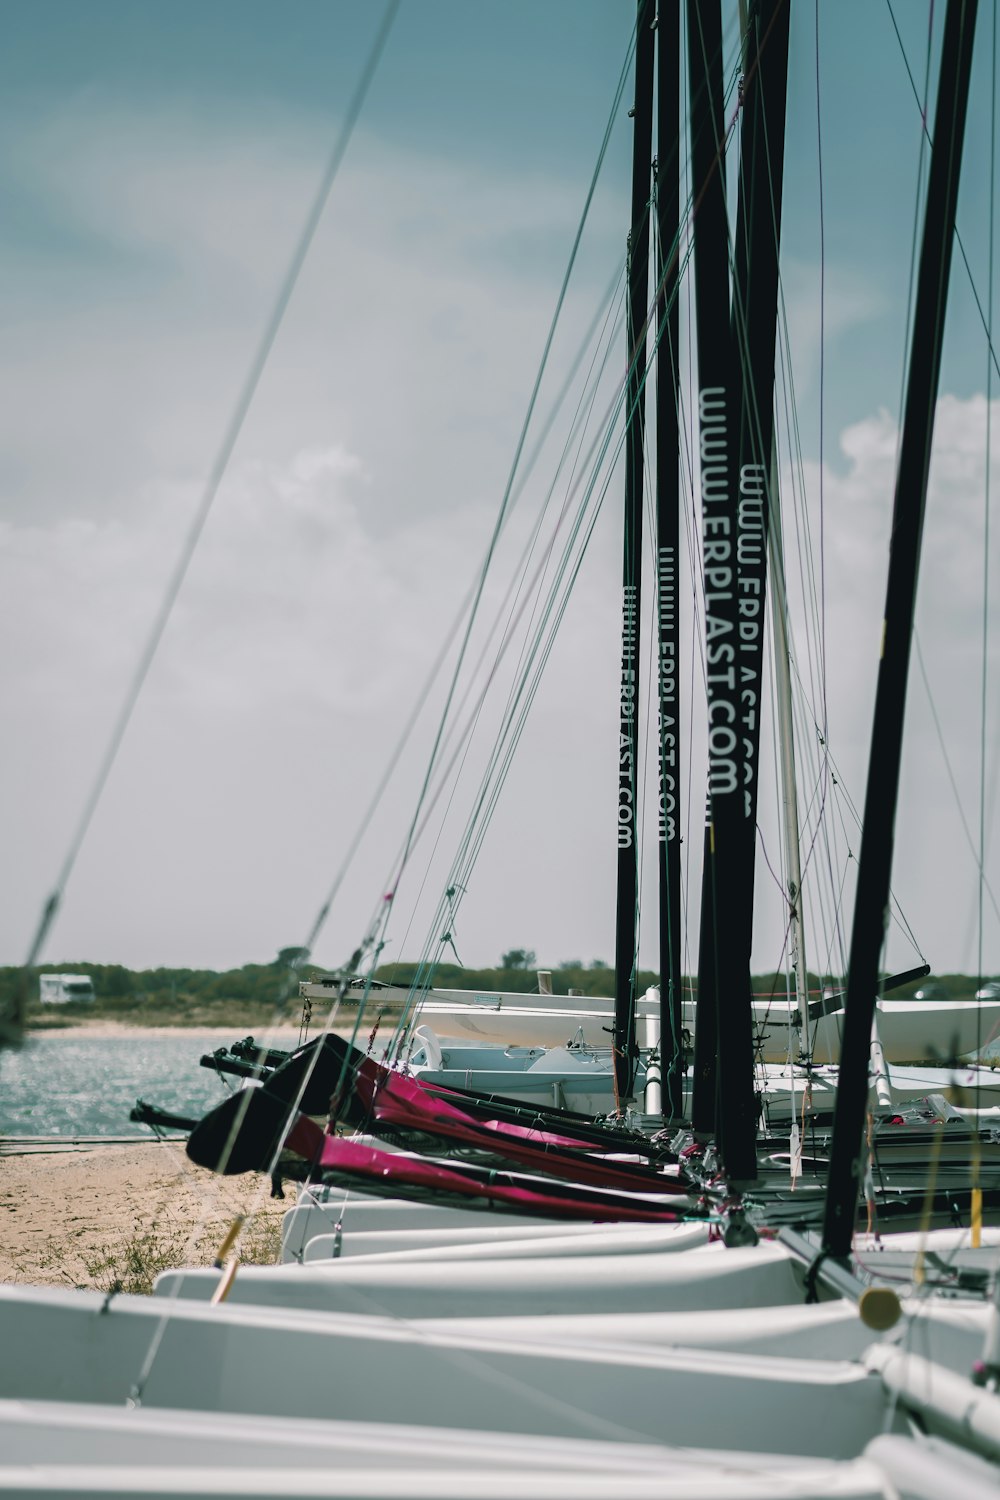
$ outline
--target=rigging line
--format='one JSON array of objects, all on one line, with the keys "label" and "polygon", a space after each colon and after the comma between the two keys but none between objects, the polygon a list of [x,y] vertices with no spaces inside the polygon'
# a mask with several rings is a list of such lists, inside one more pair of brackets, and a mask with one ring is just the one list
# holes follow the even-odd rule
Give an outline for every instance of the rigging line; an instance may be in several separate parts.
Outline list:
[{"label": "rigging line", "polygon": [[[490,647],[490,643],[505,608],[510,605],[490,680],[510,644],[514,629],[521,619],[523,607],[518,608],[518,600],[525,587],[525,579],[538,542],[544,517],[555,491],[556,484],[574,442],[583,444],[603,375],[610,355],[610,347],[606,348],[595,380],[591,380],[605,341],[609,340],[618,320],[612,321],[613,299],[606,309],[605,326],[594,352],[590,367],[560,459],[514,577],[501,604],[496,620],[483,646],[449,730],[442,744],[442,751],[458,731],[460,717],[465,711]],[[563,511],[547,544],[541,565],[534,575],[530,588],[535,602],[527,628],[529,638],[540,596],[542,580],[551,560],[557,534],[566,510]],[[466,734],[470,742],[485,700],[482,696],[474,710],[472,729],[466,728]],[[576,472],[580,462],[579,450],[570,473],[569,490],[573,493]],[[526,646],[525,640],[515,672],[522,667]],[[419,892],[414,905],[419,901]]]},{"label": "rigging line", "polygon": [[[506,724],[501,730],[496,749],[484,776],[476,805],[472,811],[449,874],[448,893],[459,889],[464,894],[476,853],[470,854],[470,849],[478,850],[484,836],[483,807],[487,805],[486,823],[492,815],[498,793],[497,781],[505,778],[507,765],[522,730],[527,711],[527,706],[521,710],[519,722],[515,723],[512,710],[508,715]],[[443,897],[438,906],[431,931],[434,935],[425,945],[420,967],[411,984],[406,1010],[400,1024],[405,1024],[410,1011],[431,982],[433,970],[442,952],[439,923],[446,917],[454,917],[454,908]],[[535,666],[535,682],[529,696],[529,708],[568,597],[567,589],[567,598],[562,603],[555,625],[551,627],[552,637],[546,645],[541,666]],[[438,946],[438,959],[432,959],[430,951],[433,946]],[[540,635],[532,652],[536,656],[542,640]],[[519,696],[523,696],[528,679],[525,675]],[[605,491],[612,475],[609,470]],[[569,586],[575,579],[575,570]]]},{"label": "rigging line", "polygon": [[[506,776],[511,756],[520,736],[552,647],[614,471],[614,463],[608,466],[599,499],[591,514],[583,540],[579,542],[579,533],[596,486],[597,473],[604,462],[604,455],[589,486],[574,529],[574,534],[564,551],[559,577],[552,584],[552,601],[540,626],[517,696],[498,737],[497,745],[483,779],[477,804],[470,814],[465,833],[449,875],[449,889],[461,889],[463,894],[502,783]],[[407,1008],[416,1002],[416,979]],[[623,432],[619,437],[616,458],[624,442]],[[519,700],[524,700],[515,721],[514,712]],[[577,558],[572,562],[572,547],[577,547]],[[484,820],[482,814],[484,804],[489,809]],[[559,587],[563,589],[562,598],[556,598]],[[571,569],[568,583],[565,578],[567,568]],[[443,905],[438,906],[438,918],[442,915]],[[605,441],[606,447],[611,433],[610,426]],[[548,639],[541,633],[548,629]]]},{"label": "rigging line", "polygon": [[[573,493],[584,444],[600,389],[611,357],[614,338],[623,324],[618,316],[611,322],[612,307],[609,306],[602,337],[595,349],[591,365],[565,445],[548,490],[537,522],[518,568],[516,589],[512,580],[496,620],[510,600],[511,604],[501,638],[501,646],[505,651],[507,639],[524,612],[517,606],[537,544],[545,514],[555,492],[557,482],[574,444],[576,451],[568,482],[568,494]],[[525,639],[514,673],[522,668],[527,640],[530,636],[543,592],[543,582],[553,555],[557,533],[565,515],[564,510],[557,519],[556,525],[545,549],[541,564],[531,580],[530,589],[535,602],[525,629]],[[457,713],[462,712],[473,689],[476,674],[483,666],[492,637],[492,631],[482,650]],[[607,341],[596,379],[591,380],[606,335]],[[624,285],[621,296],[619,307],[624,297]]]},{"label": "rigging line", "polygon": [[[594,403],[596,399],[600,378],[603,374],[606,368],[609,356],[609,352],[606,352],[602,363],[599,377],[593,388],[593,393],[588,404],[588,413],[587,417],[583,422],[583,426],[581,430],[581,434],[586,431],[586,426],[589,421],[590,415],[592,412]],[[549,560],[550,560],[555,538],[554,536],[548,547],[541,567],[535,576],[535,580],[532,585],[532,591],[537,599],[538,595],[537,591],[539,586],[539,579],[547,569]],[[526,557],[524,562],[522,565],[522,573],[527,564],[527,557],[529,557],[534,547],[534,539],[533,537],[531,544],[526,550]],[[557,470],[557,474],[561,468],[569,448],[569,441],[568,439],[564,452],[563,457]],[[504,639],[501,646],[500,653],[501,657],[506,650],[509,643],[508,639]],[[613,411],[613,407],[605,415],[604,422],[606,424],[611,421]],[[488,648],[488,641],[482,650],[480,657],[480,666],[485,657],[486,651]],[[471,692],[471,682],[463,700],[463,705],[468,702],[469,693]],[[566,512],[566,507],[564,506],[562,514],[557,524],[557,530],[559,525],[561,525]],[[574,466],[573,474],[575,475],[576,471],[580,466],[579,453]],[[516,616],[511,615],[515,621],[521,617],[520,616],[523,612],[523,607],[516,612]],[[612,407],[617,406],[618,402],[621,398],[621,390],[616,396]],[[508,588],[507,599],[509,599],[513,590],[513,585]],[[581,420],[579,415],[580,411],[580,407],[578,407],[578,417],[573,425],[576,425]],[[554,480],[553,484],[550,488],[548,498],[551,498],[551,495],[554,488]],[[648,373],[648,366],[643,375],[643,384]],[[467,736],[471,732],[469,726],[467,725],[465,732]],[[573,488],[572,477],[571,475],[570,494],[572,494]],[[523,661],[524,655],[524,647],[522,647],[522,651],[520,661]],[[451,739],[453,731],[449,731],[449,735],[445,739]],[[583,397],[579,406],[583,407]],[[590,451],[592,455],[594,449],[594,444]],[[454,766],[454,756],[450,764]],[[519,593],[523,583],[522,583],[517,592]],[[495,676],[495,667],[494,672],[490,674]],[[595,363],[597,356],[595,352]],[[478,711],[477,709],[476,717],[478,717]],[[481,706],[482,699],[480,699],[480,704]],[[606,323],[606,330],[607,328],[607,321]],[[602,432],[604,429],[602,426]]]},{"label": "rigging line", "polygon": [[[832,775],[834,788],[841,792],[843,801],[848,807],[858,832],[862,832],[862,819],[838,768],[828,744],[824,750]],[[923,951],[894,891],[890,888],[889,898],[894,922],[907,936],[915,951],[923,958]],[[812,836],[807,858],[803,865],[803,875],[811,859],[814,846],[820,835],[820,829],[818,825]],[[850,840],[843,819],[841,799],[835,799],[835,803],[840,809],[841,824],[848,843],[850,858],[856,862],[856,857],[850,851]],[[827,847],[827,857],[831,879],[833,872],[830,853]],[[824,793],[823,809],[826,805],[826,793]]]},{"label": "rigging line", "polygon": [[[555,530],[543,556],[537,566],[530,587],[512,615],[485,685],[481,688],[470,718],[466,723],[447,766],[439,775],[437,788],[417,833],[418,837],[422,834],[432,811],[450,777],[464,740],[472,733],[484,700],[503,658],[514,639],[514,632],[532,597],[536,597],[540,582],[548,568],[557,535],[567,516],[574,493],[578,492],[580,482],[572,482],[556,523]],[[623,397],[623,390],[619,385],[613,408],[604,415],[598,435],[588,450],[586,464],[590,465],[596,450],[601,449],[592,477],[586,484],[577,518],[564,545],[563,559],[556,577],[550,587],[550,597],[555,597],[584,514],[592,496],[598,473],[605,462],[614,427],[615,414]],[[573,473],[582,466],[578,458]],[[522,647],[521,663],[525,657]]]},{"label": "rigging line", "polygon": [[[446,724],[488,572],[498,540],[515,499],[514,483],[544,373],[598,180],[610,140],[635,47],[636,34],[634,26],[629,44],[561,287],[519,437],[498,515],[477,582],[470,590],[471,606],[462,643],[422,786],[402,852],[385,887],[389,895],[378,904],[384,908],[378,947],[384,945],[384,934],[398,885],[412,848],[420,812],[440,750]],[[364,831],[366,820],[355,836],[348,861],[343,865],[317,920],[316,933],[324,923],[330,907]],[[465,611],[464,605],[439,661],[445,656]],[[375,798],[376,805],[388,776],[387,772]],[[394,767],[403,749],[400,743],[393,760]],[[436,663],[433,678],[439,668]]]},{"label": "rigging line", "polygon": [[399,8],[399,0],[388,0],[374,41],[284,279],[205,484],[202,497],[127,692],[107,748],[55,886],[47,900],[24,966],[33,968],[55,918],[64,891],[107,782],[190,565],[288,307],[357,122],[386,45]]},{"label": "rigging line", "polygon": [[819,0],[815,0],[815,51],[816,119],[820,249],[820,321],[819,344],[819,474],[818,482],[819,500],[820,608],[820,685],[824,741],[828,741],[826,618],[825,518],[824,465],[825,379],[825,228],[820,76]]},{"label": "rigging line", "polygon": [[[512,716],[506,729],[488,778],[484,779],[482,794],[472,817],[463,848],[453,869],[457,877],[456,884],[463,893],[481,849],[483,841],[541,681],[595,526],[608,491],[615,468],[611,465],[598,500],[591,514],[588,526],[561,597],[554,605],[547,622],[547,636],[539,638],[533,657],[530,680],[526,674],[519,697],[520,701],[516,719]],[[481,816],[484,805],[487,809],[486,816]]]},{"label": "rigging line", "polygon": [[928,9],[928,21],[923,100],[918,99],[922,125],[913,218],[906,322],[903,347],[904,357],[901,362],[899,399],[897,411],[897,460],[899,438],[901,434],[906,384],[906,367],[905,352],[910,346],[915,305],[915,289],[920,233],[920,210],[925,174],[927,170],[927,147],[931,141],[926,129],[930,92],[933,33],[933,0]]},{"label": "rigging line", "polygon": [[[365,837],[385,791],[408,743],[414,728],[427,702],[434,684],[453,645],[473,597],[474,585],[470,585],[426,678],[395,747],[352,838],[311,929],[305,946],[312,951],[355,856]],[[624,265],[622,260],[585,335],[533,449],[521,470],[521,477],[512,497],[511,510],[523,491],[558,414],[567,396],[602,316],[609,316]],[[279,1003],[279,1009],[288,1000],[287,992]]]},{"label": "rigging line", "polygon": [[[984,829],[983,818],[983,779],[981,775],[981,787],[979,842],[978,849],[963,808],[957,783],[930,684],[923,655],[919,634],[914,630],[914,641],[919,669],[926,693],[946,771],[963,831],[978,872],[980,896],[979,905],[979,925],[982,930],[982,892],[985,887],[995,914],[1000,919],[1000,908],[985,871]],[[979,981],[983,981],[982,954],[980,950],[979,959]],[[981,752],[985,764],[985,744]]]},{"label": "rigging line", "polygon": [[821,718],[818,702],[822,672],[816,657],[816,644],[820,637],[819,592],[814,567],[816,549],[813,545],[804,456],[791,354],[791,339],[783,282],[779,277],[781,304],[780,371],[785,422],[781,424],[787,436],[789,485],[785,487],[785,474],[780,475],[784,493],[791,492],[791,510],[796,522],[793,533],[798,586],[809,625],[806,634],[806,656],[809,686],[807,694],[815,721]]},{"label": "rigging line", "polygon": [[[601,426],[600,432],[604,434],[603,439],[600,435],[591,446],[590,452],[587,459],[591,457],[599,445],[602,445],[603,449],[601,456],[597,464],[598,471],[606,456],[608,445],[610,440],[615,412],[619,405],[629,394],[628,386],[634,372],[631,368],[627,373],[626,378],[619,387],[617,393],[611,406],[606,413]],[[643,370],[639,384],[639,388],[636,400],[641,399],[645,387],[645,383],[649,367]],[[509,643],[509,638],[502,643],[498,657],[497,663],[494,667],[490,680],[495,674],[496,668]],[[448,772],[445,774],[450,774],[450,770],[454,765],[461,746],[460,744],[456,749],[449,764]],[[438,789],[434,796],[432,804],[436,802],[440,796],[443,786],[445,777],[439,782]],[[417,831],[417,836],[421,833],[426,826],[428,813],[424,818]],[[568,497],[558,524],[561,524],[562,519],[565,515],[571,495]],[[591,482],[587,494],[591,493],[596,482],[596,472],[595,470],[594,478]],[[641,347],[641,341],[640,339],[633,364],[633,367],[638,360],[639,350]],[[467,736],[470,733],[473,726],[467,725],[463,735]],[[582,517],[582,511],[581,516],[575,524],[574,531],[578,530]],[[660,328],[657,333],[657,345],[662,332],[664,331]],[[547,562],[543,558],[543,564],[540,565],[540,570],[547,566]],[[624,434],[619,440],[619,449],[624,440]],[[526,602],[517,613],[520,615],[526,606]],[[584,510],[588,499],[585,496],[584,505]],[[572,539],[567,545],[572,545]],[[388,918],[388,911],[386,915],[386,921]],[[538,575],[536,572],[536,579]],[[482,697],[481,693],[480,702]]]},{"label": "rigging line", "polygon": [[[994,371],[1000,376],[1000,364],[992,338],[992,329],[985,313],[971,268],[959,228],[956,224],[953,228],[954,238],[962,260],[983,330],[987,338],[987,345]],[[927,126],[927,110],[922,104],[892,7],[891,0],[886,0],[904,65],[918,109],[921,114],[923,131],[929,145],[934,145]]]},{"label": "rigging line", "polygon": [[435,764],[488,574],[511,499],[513,485],[552,345],[599,177],[610,141],[636,43],[637,16],[593,173],[548,332],[493,533],[480,572],[469,617],[424,778],[404,847],[403,857],[390,888],[391,894],[386,913],[386,921],[400,879],[409,857],[421,810]]},{"label": "rigging line", "polygon": [[[622,255],[607,286],[603,297],[578,347],[577,353],[528,458],[522,468],[521,478],[515,487],[512,502],[520,498],[533,471],[546,441],[552,430],[556,418],[582,365],[585,353],[595,338],[600,323],[604,320],[606,328],[610,312],[616,301],[616,294],[624,284],[625,259]],[[584,383],[584,389],[594,366],[592,360],[591,369]],[[576,416],[570,428],[571,434],[577,420]],[[567,439],[567,448],[571,439]]]},{"label": "rigging line", "polygon": [[[551,587],[551,603],[539,628],[517,695],[498,736],[496,747],[483,777],[477,802],[469,817],[464,835],[449,874],[449,889],[465,889],[486,828],[477,835],[476,828],[480,825],[483,806],[488,805],[487,823],[492,814],[499,788],[491,792],[489,787],[505,780],[511,754],[522,733],[525,721],[550,653],[614,471],[614,466],[625,440],[624,430],[619,437],[614,459],[608,467],[597,505],[593,509],[583,541],[579,543],[579,533],[595,491],[598,473],[604,465],[613,427],[608,423],[604,451],[588,486],[569,541],[565,547],[558,574]],[[407,1013],[417,1001],[417,981],[415,977],[407,1005]],[[528,696],[516,722],[513,712],[527,691]],[[572,549],[575,544],[578,550],[576,561],[572,563]],[[470,862],[468,852],[474,846],[477,853]],[[535,674],[533,684],[528,680],[531,672]],[[542,633],[546,628],[549,632],[547,641]],[[568,584],[566,578],[567,568],[571,568]],[[444,908],[439,903],[438,920]],[[561,599],[556,594],[561,587],[563,591]],[[443,789],[439,786],[435,800]]]},{"label": "rigging line", "polygon": [[[144,1393],[172,1316],[181,1298],[182,1281],[179,1277],[172,1291],[164,1301],[164,1307],[150,1336],[150,1340],[135,1380],[130,1387],[127,1405],[132,1406],[141,1406]],[[244,1089],[247,1099],[237,1111],[225,1146],[220,1156],[220,1164],[227,1161],[232,1151],[238,1131],[248,1111],[251,1089]],[[273,1174],[287,1131],[283,1131],[266,1174],[265,1179]],[[292,1104],[288,1123],[292,1118],[291,1111],[297,1110],[312,1070],[310,1067]],[[257,1192],[263,1192],[262,1183]]]},{"label": "rigging line", "polygon": [[[780,319],[779,362],[789,456],[789,470],[794,513],[800,518],[796,531],[796,554],[798,558],[800,584],[804,604],[813,617],[815,635],[811,631],[807,636],[809,674],[814,702],[818,701],[825,691],[825,668],[814,660],[814,642],[821,641],[822,631],[819,595],[812,564],[816,551],[811,540],[811,527],[809,511],[805,504],[806,487],[802,439],[799,424],[787,306],[784,289],[784,278],[779,274]],[[815,709],[815,717],[822,719],[822,710]]]},{"label": "rigging line", "polygon": [[[426,781],[424,781],[424,793],[426,793],[427,785],[427,780],[429,780],[428,776]],[[397,880],[397,879],[390,883],[393,883],[393,892],[390,893],[394,895],[394,886],[396,886]],[[405,862],[405,859],[409,857],[408,856],[405,851],[405,856],[403,856],[403,862]],[[426,819],[424,819],[424,823],[421,823],[421,827],[422,829],[425,824],[426,826]],[[466,643],[468,643],[468,631],[466,631]],[[642,387],[645,387],[645,377],[643,377],[643,380]],[[646,326],[648,326],[649,321],[649,317],[647,318],[646,319]],[[402,873],[402,867],[400,867],[400,873]],[[453,683],[453,690],[450,691],[454,691],[454,681]],[[666,270],[664,270],[664,275],[666,275]],[[465,649],[465,646],[463,646],[463,649]],[[421,796],[423,796],[423,793],[421,793]],[[411,833],[412,831],[412,825],[411,827]],[[388,917],[388,911],[387,913],[387,919]],[[465,731],[468,732],[468,730]],[[418,812],[417,815],[418,817]]]},{"label": "rigging line", "polygon": [[[798,425],[784,289],[779,279],[779,294],[781,298],[781,320],[778,344],[783,406],[785,422],[776,424],[776,438],[779,454],[782,434],[787,438],[789,454],[787,477],[782,472],[783,514],[790,510],[796,521],[794,530],[795,554],[798,561],[798,583],[807,617],[812,617],[812,626],[806,632],[806,657],[813,703],[819,695],[817,683],[822,681],[822,672],[814,657],[814,641],[820,638],[816,582],[810,563],[814,555],[810,537],[809,512],[805,502],[806,489],[800,435]],[[786,623],[790,660],[799,690],[809,700],[797,669],[791,618]],[[787,588],[788,572],[782,559],[783,574]],[[818,784],[823,782],[822,762],[818,772]],[[811,716],[818,717],[814,706]]]},{"label": "rigging line", "polygon": [[[613,301],[608,307],[604,329],[596,347],[567,440],[518,570],[519,583],[516,592],[512,581],[500,611],[514,596],[498,649],[502,657],[523,612],[518,606],[518,599],[525,586],[525,577],[538,540],[544,515],[555,491],[555,486],[575,439],[579,447],[568,480],[569,493],[575,489],[577,471],[580,465],[580,454],[610,355],[612,334],[619,325],[617,317],[612,321]],[[530,587],[534,603],[514,674],[521,672],[542,594],[542,582],[550,564],[558,531],[563,521],[560,516]],[[416,911],[430,872],[430,864],[444,830],[445,824],[485,701],[482,695],[473,713],[472,728],[468,729],[466,750],[433,848],[428,858],[424,880],[414,898],[413,910],[401,943],[405,947]],[[489,648],[489,638],[483,648],[458,711],[459,716],[464,712]],[[515,687],[512,683],[505,714],[511,709]],[[593,378],[602,346],[607,346],[594,380]],[[448,738],[459,728],[455,717]]]},{"label": "rigging line", "polygon": [[[991,430],[992,422],[992,363],[987,359],[985,473],[983,563],[983,592],[980,703],[979,848],[978,952],[977,959],[980,987],[983,979],[983,891],[986,850],[986,776],[987,660],[989,623]],[[988,310],[989,332],[992,337],[994,273],[996,130],[997,0],[994,0],[992,22],[990,169],[990,198],[988,252]],[[977,1027],[977,1052],[982,1041]]]},{"label": "rigging line", "polygon": [[[565,569],[565,563],[560,564],[546,597],[542,585],[552,561],[557,533],[563,519],[561,515],[531,584],[531,592],[534,602],[526,627],[520,654],[515,667],[515,681],[511,684],[503,717],[512,712],[518,691],[517,677],[529,669],[531,660],[530,642],[536,629],[540,632],[544,629]],[[568,482],[568,493],[572,494],[576,486],[576,478],[581,465],[582,449],[602,381],[612,354],[611,334],[621,326],[616,318],[614,329],[606,327],[609,337],[599,371],[579,424],[578,445]],[[563,556],[568,561],[578,532],[578,522],[564,545]],[[512,608],[504,635],[511,633],[523,613]],[[481,698],[476,714],[477,722],[486,699]],[[535,623],[544,597],[545,601],[540,622]],[[555,478],[549,492],[550,499],[555,487]],[[594,364],[597,359],[599,349],[595,351]],[[565,458],[565,451],[557,475]]]}]

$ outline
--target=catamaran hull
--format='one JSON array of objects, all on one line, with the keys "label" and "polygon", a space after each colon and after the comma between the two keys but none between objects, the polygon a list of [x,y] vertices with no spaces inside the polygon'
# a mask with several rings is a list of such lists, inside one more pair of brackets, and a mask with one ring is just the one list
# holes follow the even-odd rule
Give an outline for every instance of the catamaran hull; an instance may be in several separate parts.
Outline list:
[{"label": "catamaran hull", "polygon": [[[0,1369],[0,1396],[122,1404],[140,1393],[144,1406],[356,1421],[369,1421],[375,1401],[383,1411],[405,1412],[412,1423],[564,1437],[602,1437],[730,1449],[832,1458],[856,1454],[883,1429],[904,1429],[883,1396],[881,1382],[856,1364],[737,1356],[712,1352],[558,1346],[531,1349],[510,1341],[417,1333],[388,1318],[338,1316],[265,1307],[198,1304],[39,1289],[0,1287],[0,1343],[20,1353]],[[724,1434],[719,1432],[718,1410],[728,1412]]]}]

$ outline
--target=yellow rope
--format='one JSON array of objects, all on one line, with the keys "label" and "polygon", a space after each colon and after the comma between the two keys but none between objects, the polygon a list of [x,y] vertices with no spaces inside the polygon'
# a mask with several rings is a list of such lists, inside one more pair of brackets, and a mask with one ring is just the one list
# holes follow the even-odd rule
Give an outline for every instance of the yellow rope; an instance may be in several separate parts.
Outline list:
[{"label": "yellow rope", "polygon": [[941,1120],[934,1141],[929,1172],[920,1224],[920,1237],[917,1254],[914,1264],[914,1285],[922,1286],[925,1280],[924,1261],[926,1245],[926,1238],[930,1225],[933,1201],[940,1160],[945,1121]]}]

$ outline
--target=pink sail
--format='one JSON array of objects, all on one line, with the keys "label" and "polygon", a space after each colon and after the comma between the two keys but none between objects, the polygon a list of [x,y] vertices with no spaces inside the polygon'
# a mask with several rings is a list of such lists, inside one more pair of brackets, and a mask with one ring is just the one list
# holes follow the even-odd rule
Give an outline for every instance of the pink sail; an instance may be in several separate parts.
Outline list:
[{"label": "pink sail", "polygon": [[391,1190],[419,1189],[440,1195],[473,1199],[553,1217],[603,1222],[675,1222],[689,1215],[640,1196],[630,1200],[619,1194],[598,1195],[564,1185],[549,1191],[528,1181],[519,1182],[494,1173],[480,1178],[455,1167],[420,1158],[403,1156],[326,1134],[307,1116],[300,1116],[284,1141],[286,1147],[340,1178]]}]

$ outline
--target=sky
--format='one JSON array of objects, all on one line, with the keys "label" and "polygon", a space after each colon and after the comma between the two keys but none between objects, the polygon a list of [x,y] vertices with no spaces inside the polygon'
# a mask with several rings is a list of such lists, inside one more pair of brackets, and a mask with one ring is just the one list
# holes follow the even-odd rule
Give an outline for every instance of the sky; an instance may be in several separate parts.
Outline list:
[{"label": "sky", "polygon": [[[480,6],[448,0],[403,0],[316,235],[41,958],[222,969],[303,942],[335,881],[338,887],[314,954],[329,967],[346,960],[395,889],[382,958],[415,958],[445,929],[466,965],[487,965],[513,946],[535,950],[541,964],[613,958],[621,467],[608,452],[589,512],[594,530],[476,861],[455,864],[523,646],[508,650],[470,739],[458,743],[461,775],[434,804],[397,889],[396,873],[457,659],[454,644],[345,874],[343,864],[438,654],[452,633],[493,531],[633,29],[629,0]],[[377,4],[330,4],[38,2],[9,11],[0,69],[0,424],[0,848],[0,963],[22,962],[57,878],[381,19]],[[888,5],[822,0],[793,8],[782,270],[785,343],[778,401],[807,875],[807,954],[812,967],[842,968],[868,754],[921,178],[921,93],[933,103],[942,9],[912,1]],[[955,257],[917,614],[921,659],[911,679],[894,885],[900,910],[886,962],[902,969],[923,954],[936,972],[1000,970],[1000,923],[977,873],[982,780],[987,881],[994,867],[998,721],[992,616],[987,613],[987,346],[969,277]],[[630,172],[630,80],[617,110],[509,510],[452,706],[475,706],[493,620],[511,613],[508,586],[538,524],[558,559],[568,531],[553,508],[586,495],[585,457],[624,367],[624,338],[611,348],[583,442],[557,465],[624,249]],[[958,220],[979,300],[989,307],[991,17],[981,16]],[[774,795],[762,795],[754,969],[780,965],[786,921]],[[686,892],[695,917],[703,787],[698,648],[694,640],[687,680]],[[640,958],[653,967],[653,919],[646,918]],[[728,58],[734,64],[735,6],[725,6]]]}]

